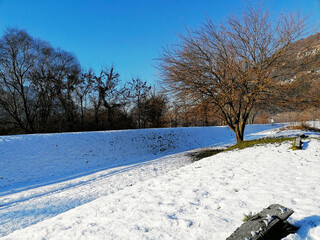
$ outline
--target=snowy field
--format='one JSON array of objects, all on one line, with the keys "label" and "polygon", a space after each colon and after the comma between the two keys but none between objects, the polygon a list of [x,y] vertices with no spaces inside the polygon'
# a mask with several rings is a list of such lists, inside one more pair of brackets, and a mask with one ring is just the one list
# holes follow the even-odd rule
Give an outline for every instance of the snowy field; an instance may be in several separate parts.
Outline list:
[{"label": "snowy field", "polygon": [[[223,127],[211,127],[209,128],[188,128],[67,134],[35,135],[0,137],[1,160],[0,165],[0,234],[6,239],[225,239],[242,223],[243,215],[251,211],[258,212],[273,203],[278,203],[295,210],[290,221],[302,227],[298,233],[286,239],[320,239],[320,148],[319,135],[313,135],[305,141],[303,150],[295,151],[290,149],[290,143],[260,146],[236,151],[226,152],[192,163],[187,153],[183,151],[210,146],[219,146],[233,143],[234,137],[231,131]],[[276,126],[266,125],[252,125],[247,128],[246,138],[250,139],[266,135],[271,136],[300,134],[301,132],[272,130]]]},{"label": "snowy field", "polygon": [[320,129],[320,120],[316,120],[314,121],[307,121],[306,124],[311,127],[315,128]]},{"label": "snowy field", "polygon": [[[0,167],[0,196],[23,190],[79,177],[103,170],[134,164],[147,162],[167,155],[207,146],[219,146],[236,142],[233,132],[227,127],[192,127],[190,128],[150,129],[138,130],[114,131],[75,133],[22,135],[14,136],[0,136],[0,152],[1,156]],[[249,125],[246,130],[246,134],[250,138],[250,134],[281,126],[279,125]]]}]

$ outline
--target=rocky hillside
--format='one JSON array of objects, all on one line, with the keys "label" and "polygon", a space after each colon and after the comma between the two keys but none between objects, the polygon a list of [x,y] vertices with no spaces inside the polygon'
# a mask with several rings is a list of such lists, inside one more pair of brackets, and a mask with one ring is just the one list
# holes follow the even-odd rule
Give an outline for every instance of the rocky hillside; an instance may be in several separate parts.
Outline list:
[{"label": "rocky hillside", "polygon": [[291,44],[290,49],[285,61],[275,69],[273,77],[280,81],[281,85],[286,85],[290,90],[291,99],[290,102],[286,102],[285,108],[271,107],[271,109],[264,109],[266,112],[257,117],[255,123],[266,123],[265,119],[273,118],[276,122],[299,121],[307,121],[316,119],[320,119],[320,32],[300,40]]},{"label": "rocky hillside", "polygon": [[320,32],[300,40],[292,44],[290,58],[288,58],[288,62],[284,64],[285,68],[281,70],[281,80],[289,83],[294,81],[297,79],[304,80],[302,81],[310,80],[314,82],[320,78]]}]

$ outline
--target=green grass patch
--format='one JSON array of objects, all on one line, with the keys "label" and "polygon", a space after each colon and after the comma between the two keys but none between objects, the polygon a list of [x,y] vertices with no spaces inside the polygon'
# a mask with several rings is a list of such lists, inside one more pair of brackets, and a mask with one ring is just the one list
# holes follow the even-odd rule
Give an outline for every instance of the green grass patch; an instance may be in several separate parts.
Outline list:
[{"label": "green grass patch", "polygon": [[249,220],[254,217],[255,214],[251,212],[248,213],[250,214],[242,214],[244,215],[243,222],[245,222]]},{"label": "green grass patch", "polygon": [[293,146],[289,149],[296,150],[301,150],[301,148],[296,147],[293,142]]},{"label": "green grass patch", "polygon": [[300,148],[295,145],[295,140],[297,139],[293,139],[291,148],[289,149],[296,150],[300,150],[303,148]]},{"label": "green grass patch", "polygon": [[295,138],[292,137],[290,138],[268,138],[260,139],[245,141],[241,142],[227,148],[226,151],[228,151],[238,149],[242,149],[252,147],[256,145],[269,144],[281,143],[287,141],[291,141]]},{"label": "green grass patch", "polygon": [[225,149],[208,149],[202,150],[195,152],[190,153],[189,156],[191,156],[193,162],[198,161],[204,158],[212,156],[222,152],[227,151],[239,149],[243,149],[255,146],[255,145],[274,144],[279,144],[286,141],[293,141],[293,143],[291,149],[296,150],[294,149],[294,145],[295,137],[283,137],[281,138],[265,138],[253,140],[244,141],[231,146]]}]

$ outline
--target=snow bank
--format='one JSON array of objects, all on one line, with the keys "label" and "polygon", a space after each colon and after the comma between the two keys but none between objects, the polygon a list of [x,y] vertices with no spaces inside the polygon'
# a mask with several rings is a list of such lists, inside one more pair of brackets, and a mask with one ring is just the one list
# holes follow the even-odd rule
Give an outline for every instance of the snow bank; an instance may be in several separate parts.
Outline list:
[{"label": "snow bank", "polygon": [[[113,131],[95,132],[52,134],[42,134],[10,136],[4,136],[0,137],[0,196],[25,189],[74,178],[101,170],[152,160],[170,154],[202,147],[222,145],[233,143],[235,138],[232,131],[226,127],[195,127],[189,128],[150,129],[140,130]],[[247,135],[260,131],[277,127],[277,125],[248,125],[246,131]]]},{"label": "snow bank", "polygon": [[315,128],[320,129],[320,120],[316,120],[314,121],[307,121],[306,124],[311,127]]},{"label": "snow bank", "polygon": [[319,186],[320,178],[320,161],[319,157],[320,147],[320,141],[315,139],[306,139],[302,150],[294,151],[290,149],[292,143],[273,144],[252,147],[247,149],[224,152],[183,167],[179,169],[134,185],[76,208],[52,218],[13,233],[3,238],[7,240],[68,239],[209,239],[222,240],[229,236],[242,222],[243,216],[251,211],[258,212],[273,203],[278,203],[296,211],[289,220],[302,227],[296,234],[288,236],[287,240],[320,239],[320,190]]}]

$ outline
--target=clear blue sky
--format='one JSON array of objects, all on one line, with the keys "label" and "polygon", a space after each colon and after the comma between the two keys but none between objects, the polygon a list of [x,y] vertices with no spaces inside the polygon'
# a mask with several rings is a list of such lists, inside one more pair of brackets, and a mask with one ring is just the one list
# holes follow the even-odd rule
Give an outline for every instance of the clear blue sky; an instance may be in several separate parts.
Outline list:
[{"label": "clear blue sky", "polygon": [[[237,13],[247,1],[239,0],[120,0],[0,0],[0,30],[1,36],[7,27],[15,27],[27,30],[31,36],[43,39],[51,43],[55,47],[59,47],[75,54],[84,69],[93,68],[97,73],[104,66],[114,65],[124,81],[128,81],[133,77],[139,77],[153,84],[157,79],[157,72],[154,66],[163,46],[167,44],[173,44],[178,42],[176,34],[185,32],[185,26],[196,27],[202,23],[207,15],[217,22],[223,21],[230,13]],[[266,4],[272,12],[278,14],[283,11],[299,10],[307,14],[312,14],[311,20],[319,25],[320,15],[320,2],[316,0],[266,0]]]}]

